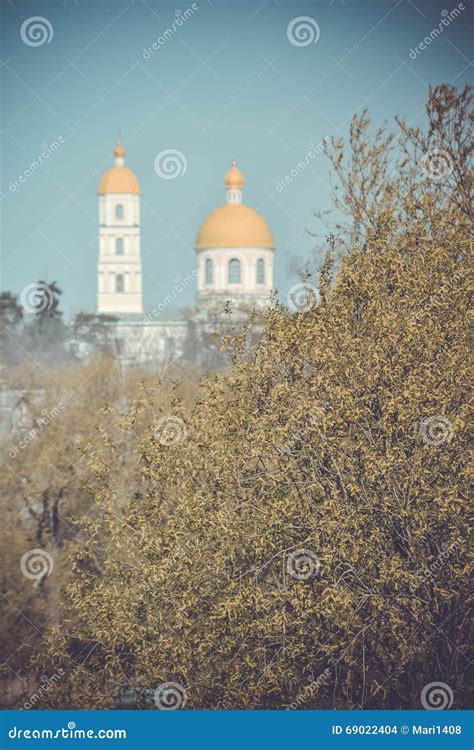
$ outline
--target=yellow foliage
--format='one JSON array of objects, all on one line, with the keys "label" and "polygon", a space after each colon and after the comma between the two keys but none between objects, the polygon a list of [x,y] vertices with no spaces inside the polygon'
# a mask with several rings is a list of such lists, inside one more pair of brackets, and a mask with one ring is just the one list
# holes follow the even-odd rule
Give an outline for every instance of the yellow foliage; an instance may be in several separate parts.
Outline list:
[{"label": "yellow foliage", "polygon": [[[116,690],[133,684],[152,689],[167,679],[185,686],[189,708],[279,708],[291,706],[308,682],[308,675],[330,674],[300,705],[307,708],[418,708],[421,687],[438,679],[449,684],[462,708],[466,682],[468,556],[467,547],[469,349],[466,327],[470,217],[467,196],[472,186],[467,135],[469,94],[441,87],[429,93],[427,136],[402,124],[401,153],[393,136],[380,129],[371,140],[367,115],[353,118],[348,156],[343,143],[334,143],[331,158],[342,188],[336,206],[350,215],[349,233],[328,240],[328,254],[319,274],[319,303],[293,314],[277,303],[267,314],[261,343],[247,352],[245,335],[233,342],[236,364],[227,374],[207,378],[189,415],[176,398],[174,413],[185,420],[187,439],[172,445],[161,444],[150,422],[135,445],[140,486],[118,505],[117,457],[104,448],[95,461],[108,463],[108,473],[99,473],[93,490],[99,522],[69,588],[68,605],[79,619],[70,630],[63,624],[60,643],[69,635],[69,654],[88,643],[96,645],[86,660],[71,662],[52,637],[51,664],[63,663],[71,674],[55,705],[82,707],[113,706]],[[441,182],[419,167],[424,153],[435,147],[444,150],[453,166]],[[345,251],[336,273],[332,268],[342,247]],[[101,566],[86,564],[93,551]],[[436,572],[424,572],[437,561]]]}]

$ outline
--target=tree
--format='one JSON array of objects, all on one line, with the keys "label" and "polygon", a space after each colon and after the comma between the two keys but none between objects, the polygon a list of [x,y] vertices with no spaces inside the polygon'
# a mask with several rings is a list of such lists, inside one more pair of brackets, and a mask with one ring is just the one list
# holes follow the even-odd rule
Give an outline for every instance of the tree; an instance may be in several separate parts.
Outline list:
[{"label": "tree", "polygon": [[[163,383],[152,373],[121,369],[110,355],[92,358],[86,365],[71,361],[50,369],[32,368],[26,361],[6,373],[6,387],[14,394],[16,384],[21,384],[21,409],[13,410],[8,428],[0,433],[0,506],[3,532],[0,536],[0,586],[2,638],[0,648],[0,705],[21,707],[41,684],[41,675],[56,675],[58,668],[37,671],[30,661],[43,651],[43,631],[52,624],[61,629],[64,618],[72,625],[76,616],[62,601],[62,592],[70,579],[73,553],[86,539],[87,522],[96,515],[96,506],[91,497],[90,487],[93,481],[93,453],[100,448],[104,429],[116,439],[114,469],[122,484],[118,491],[124,499],[141,487],[140,469],[133,452],[135,442],[152,416],[152,410],[144,408],[134,421],[133,429],[122,430],[124,416],[136,401],[140,404],[141,381],[154,388],[159,399],[173,398],[173,382],[179,373],[169,368],[169,382]],[[181,391],[186,402],[191,401],[193,372],[187,372],[186,385]],[[100,567],[99,557],[91,565]],[[45,689],[43,699],[47,701],[48,693]]]},{"label": "tree", "polygon": [[23,316],[21,307],[18,303],[18,297],[7,291],[0,294],[0,324],[3,332],[4,328],[15,327],[21,323]]},{"label": "tree", "polygon": [[69,330],[63,322],[62,318],[63,314],[59,307],[62,291],[55,282],[47,283],[41,280],[31,288],[26,296],[27,312],[31,317],[26,326],[28,352],[35,360],[39,359],[50,366],[68,358],[66,343],[70,335]]},{"label": "tree", "polygon": [[21,306],[18,302],[18,297],[7,291],[0,294],[0,355],[3,362],[12,364],[18,360],[18,349],[17,342],[22,333],[23,311]]},{"label": "tree", "polygon": [[113,349],[113,344],[111,339],[110,324],[117,322],[117,317],[111,315],[80,312],[75,317],[72,324],[73,335],[76,339],[76,348],[86,345],[90,351],[106,353]]},{"label": "tree", "polygon": [[[332,239],[319,276],[319,301],[294,314],[277,304],[268,312],[261,342],[245,358],[246,336],[232,341],[236,363],[230,372],[206,378],[190,414],[176,394],[167,422],[152,420],[135,442],[141,486],[125,498],[117,470],[117,437],[105,430],[103,448],[90,453],[95,475],[92,492],[97,511],[79,554],[66,601],[78,620],[49,633],[49,655],[41,666],[61,665],[68,674],[49,705],[93,708],[113,706],[118,694],[135,686],[150,690],[169,680],[182,685],[190,708],[419,708],[422,687],[437,680],[446,684],[458,709],[466,705],[469,571],[467,552],[468,439],[468,341],[465,320],[468,297],[469,217],[464,196],[470,185],[468,158],[469,92],[440,87],[429,92],[427,135],[402,125],[400,151],[394,137],[381,130],[371,137],[367,115],[353,118],[348,155],[339,141],[330,153],[339,182],[339,203],[353,219],[348,234]],[[121,424],[127,435],[154,398],[150,388]],[[429,166],[431,156],[419,146],[442,149],[449,143],[447,170]],[[344,242],[345,254],[337,275],[334,271],[334,253]]]}]

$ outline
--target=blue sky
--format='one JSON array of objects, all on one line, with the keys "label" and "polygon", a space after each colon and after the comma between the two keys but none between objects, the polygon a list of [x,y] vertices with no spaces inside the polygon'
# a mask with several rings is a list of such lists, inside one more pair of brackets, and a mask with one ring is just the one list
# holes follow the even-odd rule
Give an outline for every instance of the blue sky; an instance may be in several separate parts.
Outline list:
[{"label": "blue sky", "polygon": [[[101,174],[111,165],[114,144],[119,129],[127,150],[127,165],[137,173],[142,189],[142,246],[145,306],[155,307],[195,265],[194,242],[201,220],[225,200],[223,176],[235,158],[246,179],[244,201],[259,210],[271,225],[276,245],[275,283],[283,297],[296,278],[289,269],[292,256],[307,257],[324,241],[325,229],[314,219],[314,211],[326,208],[330,197],[328,162],[319,155],[281,192],[274,187],[308,154],[308,143],[317,144],[325,135],[346,136],[350,116],[367,105],[376,126],[398,114],[422,125],[427,86],[444,82],[461,86],[470,79],[472,2],[464,0],[465,9],[414,61],[408,55],[439,23],[444,9],[451,11],[457,4],[440,0],[320,0],[316,1],[274,0],[199,0],[196,9],[159,49],[147,56],[144,52],[193,4],[151,0],[1,0],[2,15],[1,218],[2,288],[18,292],[37,279],[56,280],[64,292],[62,305],[67,315],[95,306],[97,246],[97,190]],[[186,174],[171,180],[162,180],[154,170],[155,155],[166,149],[178,149],[187,160]],[[290,43],[287,33],[289,23],[302,15],[316,20],[320,39],[303,47]],[[53,31],[49,42],[38,46],[25,45],[20,33],[22,24],[32,16],[46,17]],[[39,155],[42,147],[60,138],[60,146],[40,168],[19,185],[18,178]],[[179,306],[193,305],[195,285],[191,283],[178,299]],[[316,240],[304,231],[316,231]]]}]

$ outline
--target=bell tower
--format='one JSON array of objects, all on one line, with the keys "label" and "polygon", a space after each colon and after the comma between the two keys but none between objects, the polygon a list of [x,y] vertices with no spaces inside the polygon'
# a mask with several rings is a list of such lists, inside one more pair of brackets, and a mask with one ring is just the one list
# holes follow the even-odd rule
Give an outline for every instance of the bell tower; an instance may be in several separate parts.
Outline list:
[{"label": "bell tower", "polygon": [[140,186],[134,173],[125,166],[125,149],[119,140],[114,151],[114,166],[103,175],[99,187],[99,242],[97,312],[119,316],[143,313],[142,290],[142,274],[140,244]]}]

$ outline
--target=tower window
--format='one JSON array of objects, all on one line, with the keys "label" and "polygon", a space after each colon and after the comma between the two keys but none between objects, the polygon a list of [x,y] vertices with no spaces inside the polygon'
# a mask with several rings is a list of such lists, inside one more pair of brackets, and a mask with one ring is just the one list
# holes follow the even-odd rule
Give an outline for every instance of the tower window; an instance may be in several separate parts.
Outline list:
[{"label": "tower window", "polygon": [[124,276],[121,274],[117,274],[115,280],[115,291],[118,292],[124,292],[125,290]]},{"label": "tower window", "polygon": [[124,245],[123,238],[120,237],[116,239],[115,247],[117,256],[118,255],[123,255],[124,253]]},{"label": "tower window", "polygon": [[237,259],[233,259],[229,261],[228,272],[228,279],[229,283],[241,283],[241,262]]},{"label": "tower window", "polygon": [[265,282],[265,264],[264,259],[260,258],[257,262],[256,273],[256,283],[259,284],[264,284]]},{"label": "tower window", "polygon": [[122,204],[117,204],[115,208],[115,217],[118,219],[123,219],[124,217],[124,208]]},{"label": "tower window", "polygon": [[213,282],[213,261],[209,258],[207,258],[205,262],[205,284],[212,284]]}]

